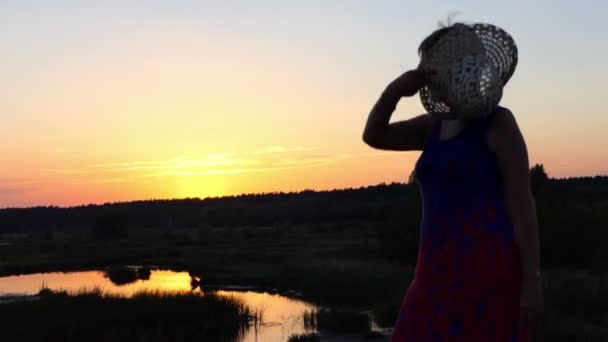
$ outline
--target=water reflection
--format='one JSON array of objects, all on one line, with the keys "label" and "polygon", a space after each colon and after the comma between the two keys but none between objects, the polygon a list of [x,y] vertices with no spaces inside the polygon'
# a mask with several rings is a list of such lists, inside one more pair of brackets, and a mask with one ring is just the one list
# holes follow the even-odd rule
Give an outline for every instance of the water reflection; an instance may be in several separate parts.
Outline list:
[{"label": "water reflection", "polygon": [[64,273],[60,272],[44,273],[4,277],[0,277],[0,295],[9,293],[32,294],[36,294],[41,288],[45,287],[54,290],[59,290],[76,291],[84,289],[88,289],[99,288],[108,293],[126,296],[132,296],[136,291],[148,290],[171,291],[191,291],[190,278],[188,272],[176,272],[165,270],[155,270],[150,273],[148,280],[140,279],[136,279],[135,281],[120,285],[112,281],[104,271],[94,271],[72,272]]},{"label": "water reflection", "polygon": [[[143,290],[166,291],[193,291],[197,293],[205,294],[199,287],[200,279],[192,276],[187,272],[176,272],[168,270],[149,270],[134,268],[123,268],[104,271],[98,271],[41,273],[6,277],[0,277],[0,295],[15,294],[36,294],[43,287],[55,290],[77,291],[87,289],[99,288],[107,293],[125,296],[131,296],[135,293]],[[313,305],[302,300],[293,299],[277,294],[271,294],[266,292],[223,290],[214,290],[218,295],[235,297],[242,300],[254,312],[262,311],[262,322],[257,326],[251,326],[238,341],[244,342],[265,341],[286,341],[290,335],[311,332],[304,327],[303,317],[304,312],[314,309]]]},{"label": "water reflection", "polygon": [[316,306],[301,300],[293,299],[277,294],[270,294],[266,292],[244,291],[228,291],[218,290],[216,293],[223,296],[231,296],[241,299],[249,305],[253,311],[262,311],[262,322],[259,328],[254,327],[247,330],[244,335],[242,341],[252,342],[255,341],[287,341],[292,334],[301,334],[307,332],[312,332],[312,330],[304,326],[304,312],[313,310]]},{"label": "water reflection", "polygon": [[117,268],[112,268],[106,271],[104,275],[106,277],[116,285],[123,285],[135,282],[138,278],[138,270],[134,268],[124,267],[115,267]]}]

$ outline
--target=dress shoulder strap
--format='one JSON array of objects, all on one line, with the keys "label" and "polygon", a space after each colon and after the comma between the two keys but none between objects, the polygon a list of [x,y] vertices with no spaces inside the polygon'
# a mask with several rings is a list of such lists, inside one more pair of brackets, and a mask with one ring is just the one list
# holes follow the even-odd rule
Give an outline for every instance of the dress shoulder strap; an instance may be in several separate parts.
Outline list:
[{"label": "dress shoulder strap", "polygon": [[433,143],[440,139],[439,138],[439,137],[441,125],[441,119],[435,119],[432,125],[430,139],[428,140]]},{"label": "dress shoulder strap", "polygon": [[496,106],[494,110],[489,114],[482,119],[482,125],[484,129],[484,130],[491,124],[494,119],[496,113],[501,112],[499,111],[503,110],[507,108],[500,106]]}]

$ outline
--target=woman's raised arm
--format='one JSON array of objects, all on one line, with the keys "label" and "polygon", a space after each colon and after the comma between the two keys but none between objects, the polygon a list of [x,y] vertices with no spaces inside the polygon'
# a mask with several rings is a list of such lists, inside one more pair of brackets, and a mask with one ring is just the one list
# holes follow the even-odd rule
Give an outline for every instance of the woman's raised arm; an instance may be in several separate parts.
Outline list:
[{"label": "woman's raised arm", "polygon": [[365,143],[374,148],[386,150],[398,150],[402,151],[413,150],[422,150],[430,132],[434,118],[429,114],[423,114],[407,120],[389,123],[390,118],[396,107],[401,97],[410,97],[417,93],[420,88],[424,86],[425,82],[425,74],[417,70],[410,70],[400,76],[388,85],[379,98],[372,109],[368,117],[362,138]]}]

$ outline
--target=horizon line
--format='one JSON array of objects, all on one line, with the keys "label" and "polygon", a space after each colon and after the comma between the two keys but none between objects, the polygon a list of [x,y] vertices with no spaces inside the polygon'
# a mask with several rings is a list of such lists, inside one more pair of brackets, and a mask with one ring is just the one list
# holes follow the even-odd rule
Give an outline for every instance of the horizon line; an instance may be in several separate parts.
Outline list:
[{"label": "horizon line", "polygon": [[[350,187],[327,189],[318,189],[306,188],[301,190],[285,191],[252,192],[229,195],[216,196],[196,197],[168,198],[132,199],[134,200],[106,202],[90,203],[75,205],[63,206],[51,204],[49,205],[38,205],[22,207],[0,207],[0,210],[29,209],[42,208],[48,208],[67,209],[91,206],[101,206],[150,201],[167,201],[190,200],[198,200],[202,201],[209,200],[217,200],[240,197],[253,196],[276,195],[282,195],[297,194],[307,192],[315,192],[319,193],[336,191],[357,190],[364,188],[391,185],[409,185],[413,183],[393,181],[389,183],[383,182],[367,185],[363,185],[356,187]],[[557,180],[555,181],[565,180],[603,178],[608,178],[608,174],[598,174],[591,176],[547,177],[548,180]]]}]

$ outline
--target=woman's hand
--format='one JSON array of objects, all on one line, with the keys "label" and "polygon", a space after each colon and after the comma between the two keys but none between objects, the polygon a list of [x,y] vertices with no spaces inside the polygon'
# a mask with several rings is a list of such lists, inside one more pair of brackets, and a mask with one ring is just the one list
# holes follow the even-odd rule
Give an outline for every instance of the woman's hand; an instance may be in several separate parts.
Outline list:
[{"label": "woman's hand", "polygon": [[[432,70],[413,69],[406,72],[397,78],[389,84],[386,90],[392,96],[399,98],[402,97],[409,97],[415,95],[420,89],[429,84],[430,77],[436,74],[436,72]],[[454,113],[448,112],[444,113],[430,113],[434,118],[441,120],[452,120],[459,119],[459,116]]]},{"label": "woman's hand", "polygon": [[394,80],[387,86],[387,90],[399,97],[409,97],[415,95],[420,89],[426,85],[428,78],[433,72],[429,71],[423,71],[416,69],[407,71]]},{"label": "woman's hand", "polygon": [[520,331],[526,330],[531,332],[532,336],[534,336],[538,333],[537,329],[539,329],[542,322],[542,318],[544,314],[544,307],[542,293],[542,282],[540,276],[529,279],[524,279],[521,286],[519,309],[519,319],[518,326]]}]

